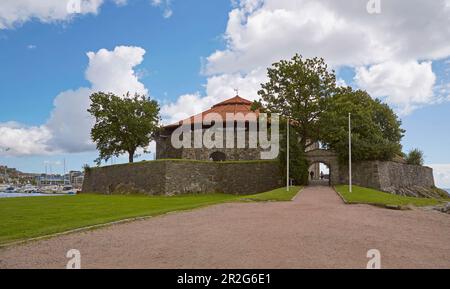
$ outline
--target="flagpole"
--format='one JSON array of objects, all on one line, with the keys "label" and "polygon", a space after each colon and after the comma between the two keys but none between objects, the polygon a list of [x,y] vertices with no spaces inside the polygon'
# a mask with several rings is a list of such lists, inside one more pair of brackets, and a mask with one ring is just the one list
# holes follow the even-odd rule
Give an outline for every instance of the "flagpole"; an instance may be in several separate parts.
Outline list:
[{"label": "flagpole", "polygon": [[349,191],[351,194],[352,190],[352,156],[351,133],[351,113],[349,113],[348,116],[348,120],[349,142]]},{"label": "flagpole", "polygon": [[287,158],[286,164],[287,168],[286,169],[287,173],[286,180],[286,191],[289,191],[289,185],[290,187],[289,180],[289,122],[290,122],[288,117],[287,120],[287,154],[286,158]]}]

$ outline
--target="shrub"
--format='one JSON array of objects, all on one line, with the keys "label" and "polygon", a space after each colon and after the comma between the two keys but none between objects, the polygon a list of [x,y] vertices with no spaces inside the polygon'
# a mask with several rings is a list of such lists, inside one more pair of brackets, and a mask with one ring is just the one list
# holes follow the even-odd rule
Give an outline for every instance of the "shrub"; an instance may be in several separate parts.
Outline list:
[{"label": "shrub", "polygon": [[421,150],[417,149],[414,149],[408,152],[406,159],[407,164],[416,165],[423,165],[424,162],[423,153]]},{"label": "shrub", "polygon": [[86,175],[90,173],[92,169],[91,168],[88,164],[84,164],[83,167],[84,172]]}]

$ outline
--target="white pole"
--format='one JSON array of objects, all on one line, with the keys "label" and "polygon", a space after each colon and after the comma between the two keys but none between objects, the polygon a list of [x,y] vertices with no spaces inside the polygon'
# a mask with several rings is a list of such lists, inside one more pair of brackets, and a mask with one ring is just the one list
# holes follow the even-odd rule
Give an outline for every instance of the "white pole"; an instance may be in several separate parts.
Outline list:
[{"label": "white pole", "polygon": [[351,148],[352,150],[351,139],[351,113],[349,113],[348,117],[348,121],[349,139],[349,191],[351,194],[352,190],[352,153]]},{"label": "white pole", "polygon": [[287,168],[286,185],[286,191],[289,191],[289,185],[290,187],[289,180],[289,123],[290,121],[288,117],[287,119],[287,157],[286,155],[287,162]]}]

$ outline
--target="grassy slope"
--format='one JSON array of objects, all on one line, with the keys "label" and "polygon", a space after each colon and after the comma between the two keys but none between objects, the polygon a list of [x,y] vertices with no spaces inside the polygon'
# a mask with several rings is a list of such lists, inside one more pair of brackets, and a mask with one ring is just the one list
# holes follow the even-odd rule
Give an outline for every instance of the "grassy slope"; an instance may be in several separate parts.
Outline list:
[{"label": "grassy slope", "polygon": [[261,201],[268,200],[289,200],[299,190],[292,188],[289,193],[284,190],[276,190],[261,194],[246,197],[222,194],[204,194],[167,197],[161,196],[127,196],[115,195],[111,196],[88,194],[83,194],[72,196],[26,197],[0,199],[0,244],[69,230],[104,223],[140,216],[154,216],[173,211],[186,210],[229,201],[240,201],[243,197]]},{"label": "grassy slope", "polygon": [[297,193],[302,188],[298,186],[289,187],[291,188],[287,192],[285,187],[277,189],[267,192],[253,195],[249,195],[244,197],[243,196],[244,200],[261,201],[290,201]]},{"label": "grassy slope", "polygon": [[340,193],[347,202],[352,203],[361,203],[383,205],[389,205],[404,206],[408,205],[421,206],[427,206],[436,205],[442,202],[443,200],[425,198],[405,197],[387,193],[367,188],[357,186],[353,186],[352,193],[349,192],[348,185],[340,185],[336,186],[336,190]]}]

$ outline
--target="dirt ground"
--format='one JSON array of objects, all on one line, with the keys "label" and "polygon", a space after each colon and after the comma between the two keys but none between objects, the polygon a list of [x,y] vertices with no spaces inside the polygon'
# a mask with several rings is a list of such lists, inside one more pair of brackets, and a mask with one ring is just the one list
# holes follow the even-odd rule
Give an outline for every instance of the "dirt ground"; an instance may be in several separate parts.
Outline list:
[{"label": "dirt ground", "polygon": [[368,250],[376,249],[381,252],[381,268],[450,268],[450,216],[437,212],[420,210],[402,211],[384,209],[366,205],[345,205],[334,191],[327,187],[307,187],[291,202],[245,203],[233,203],[217,205],[186,212],[181,212],[79,233],[75,233],[0,249],[0,268],[65,268],[67,262],[66,253],[71,248],[81,251],[81,268],[365,268],[369,259],[366,255]]}]

